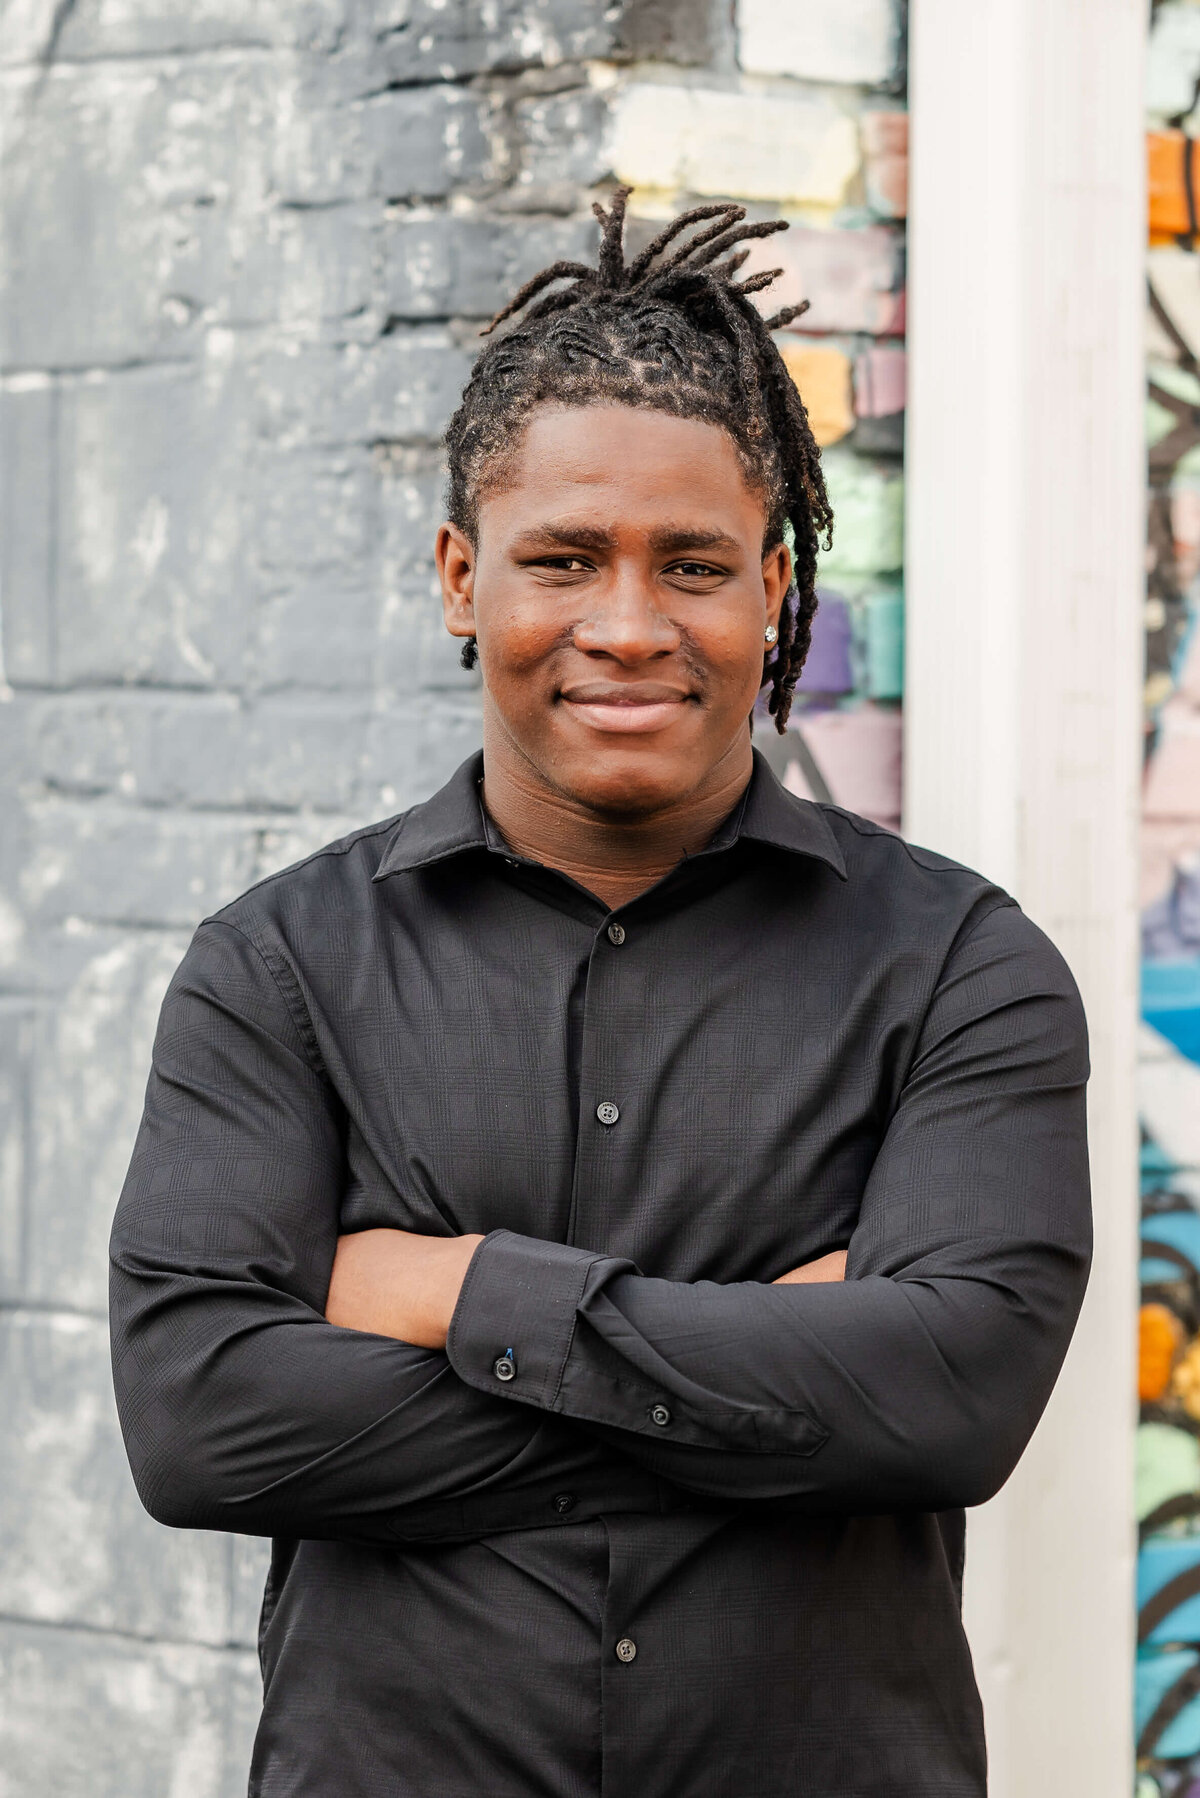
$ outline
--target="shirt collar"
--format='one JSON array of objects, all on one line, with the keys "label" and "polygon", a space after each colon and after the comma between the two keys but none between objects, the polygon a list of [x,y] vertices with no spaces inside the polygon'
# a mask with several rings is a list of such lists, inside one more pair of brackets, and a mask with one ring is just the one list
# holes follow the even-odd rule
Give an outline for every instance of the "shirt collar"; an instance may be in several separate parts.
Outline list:
[{"label": "shirt collar", "polygon": [[825,810],[813,802],[799,798],[784,788],[761,753],[755,749],[753,774],[743,799],[743,812],[737,834],[793,853],[823,861],[845,881],[848,877],[844,855]]},{"label": "shirt collar", "polygon": [[393,873],[423,867],[473,849],[489,848],[485,817],[478,788],[483,774],[483,752],[477,752],[461,765],[447,783],[427,801],[411,808],[399,821],[387,843],[374,879],[378,881]]},{"label": "shirt collar", "polygon": [[[484,770],[481,751],[468,759],[437,794],[404,814],[389,839],[374,879],[380,880],[396,872],[424,867],[473,849],[503,850],[503,845],[484,812],[478,787]],[[718,852],[745,838],[825,862],[843,879],[847,878],[844,856],[823,809],[784,790],[763,757],[755,750],[752,778],[743,796],[704,853]]]}]

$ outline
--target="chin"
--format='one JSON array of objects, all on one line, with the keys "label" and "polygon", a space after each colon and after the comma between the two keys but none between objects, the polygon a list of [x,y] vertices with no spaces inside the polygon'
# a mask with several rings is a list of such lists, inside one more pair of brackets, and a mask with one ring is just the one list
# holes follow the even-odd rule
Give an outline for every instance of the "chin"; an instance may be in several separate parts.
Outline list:
[{"label": "chin", "polygon": [[692,791],[705,772],[701,758],[667,758],[648,753],[640,756],[628,754],[608,756],[601,754],[586,763],[575,762],[557,769],[555,783],[571,799],[592,811],[613,818],[634,819],[649,816],[679,801]]}]

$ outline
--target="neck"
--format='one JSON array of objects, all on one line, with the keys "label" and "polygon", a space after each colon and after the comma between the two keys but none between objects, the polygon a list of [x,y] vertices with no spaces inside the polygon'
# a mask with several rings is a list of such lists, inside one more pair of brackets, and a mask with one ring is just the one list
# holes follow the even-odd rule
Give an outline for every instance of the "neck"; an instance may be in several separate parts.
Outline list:
[{"label": "neck", "polygon": [[585,803],[552,787],[526,759],[514,753],[511,744],[497,744],[485,727],[483,799],[488,811],[507,842],[522,856],[563,873],[594,894],[612,911],[652,888],[686,856],[704,848],[745,791],[753,766],[749,734],[739,740],[696,789],[650,813],[629,815],[591,810]]}]

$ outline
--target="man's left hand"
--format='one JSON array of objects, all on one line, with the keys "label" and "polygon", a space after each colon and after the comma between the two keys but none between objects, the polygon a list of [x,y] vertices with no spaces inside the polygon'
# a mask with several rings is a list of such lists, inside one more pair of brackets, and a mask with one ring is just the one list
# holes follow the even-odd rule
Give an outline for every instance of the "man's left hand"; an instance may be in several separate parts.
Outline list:
[{"label": "man's left hand", "polygon": [[419,1347],[442,1350],[469,1262],[484,1236],[475,1234],[444,1238],[380,1227],[339,1237],[325,1311],[326,1320],[338,1326],[395,1338]]}]

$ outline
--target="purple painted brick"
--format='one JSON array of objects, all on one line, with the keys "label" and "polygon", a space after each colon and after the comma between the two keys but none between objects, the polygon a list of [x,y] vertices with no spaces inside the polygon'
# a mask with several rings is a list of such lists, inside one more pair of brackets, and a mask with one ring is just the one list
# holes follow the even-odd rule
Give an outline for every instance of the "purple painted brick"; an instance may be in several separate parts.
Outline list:
[{"label": "purple painted brick", "polygon": [[811,647],[797,689],[805,693],[843,694],[852,691],[854,686],[851,657],[852,628],[848,604],[839,595],[823,593],[813,622]]}]

